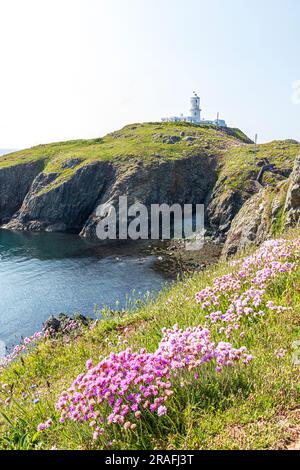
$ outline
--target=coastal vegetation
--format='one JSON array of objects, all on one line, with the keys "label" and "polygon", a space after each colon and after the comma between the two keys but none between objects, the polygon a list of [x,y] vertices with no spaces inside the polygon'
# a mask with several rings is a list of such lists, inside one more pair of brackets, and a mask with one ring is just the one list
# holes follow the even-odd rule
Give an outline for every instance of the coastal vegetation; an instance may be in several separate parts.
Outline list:
[{"label": "coastal vegetation", "polygon": [[298,437],[299,376],[300,372],[294,342],[299,340],[299,230],[293,230],[283,239],[267,242],[258,250],[231,261],[224,261],[202,273],[196,274],[161,292],[157,298],[130,311],[116,312],[102,311],[103,319],[87,327],[74,324],[68,326],[65,332],[56,335],[49,332],[25,340],[27,353],[15,351],[15,355],[1,370],[1,447],[5,449],[99,449],[103,448],[124,449],[252,449],[283,448]]}]

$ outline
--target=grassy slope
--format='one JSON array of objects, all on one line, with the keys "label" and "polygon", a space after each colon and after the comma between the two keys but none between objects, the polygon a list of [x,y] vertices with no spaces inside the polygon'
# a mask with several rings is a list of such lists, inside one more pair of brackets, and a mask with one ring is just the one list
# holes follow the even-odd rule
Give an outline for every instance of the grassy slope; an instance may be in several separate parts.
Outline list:
[{"label": "grassy slope", "polygon": [[[252,145],[249,145],[238,148],[233,148],[228,151],[225,156],[226,160],[221,176],[227,178],[226,185],[233,189],[240,189],[246,186],[249,180],[254,174],[257,175],[258,171],[254,161],[254,149]],[[285,170],[293,168],[294,159],[300,154],[300,144],[292,141],[273,141],[266,144],[257,145],[257,159],[267,158],[281,170]],[[265,181],[271,183],[275,180],[271,173],[265,176]]]},{"label": "grassy slope", "polygon": [[[278,448],[290,437],[298,417],[300,367],[291,365],[292,342],[300,338],[300,295],[299,291],[300,269],[292,275],[283,275],[268,287],[268,298],[273,300],[275,304],[292,307],[290,311],[282,314],[270,314],[263,320],[248,325],[245,338],[241,340],[236,335],[234,346],[246,345],[255,358],[251,365],[237,367],[215,374],[209,367],[204,371],[200,383],[186,383],[178,391],[168,414],[164,419],[146,422],[142,433],[116,434],[114,448],[162,448],[211,449]],[[177,323],[182,327],[204,323],[203,313],[194,301],[195,293],[210,284],[215,277],[234,270],[228,264],[222,263],[181,283],[176,284],[169,290],[162,292],[156,301],[141,307],[137,311],[101,321],[93,331],[88,331],[76,340],[59,339],[40,345],[38,349],[10,366],[0,377],[0,382],[9,384],[3,396],[10,396],[9,388],[14,384],[12,391],[14,400],[7,406],[2,407],[1,448],[51,448],[54,444],[58,448],[72,448],[89,449],[91,445],[91,431],[87,426],[70,423],[60,426],[56,425],[44,434],[36,434],[37,423],[54,416],[53,409],[60,392],[69,386],[76,375],[84,370],[86,361],[90,356],[96,364],[99,357],[124,348],[118,345],[118,335],[122,335],[134,349],[144,347],[152,351],[156,349],[161,337],[161,328]],[[274,352],[283,348],[289,352],[282,358],[278,358]],[[40,402],[34,406],[33,399],[40,397]],[[128,332],[124,334],[124,325],[130,326]],[[296,230],[290,237],[300,234]],[[217,340],[219,335],[215,330],[214,335]]]},{"label": "grassy slope", "polygon": [[[220,130],[206,126],[201,127],[186,123],[146,123],[129,125],[120,130],[107,135],[103,138],[88,140],[80,140],[41,145],[25,150],[19,151],[2,157],[0,161],[0,168],[39,159],[46,160],[46,171],[61,171],[63,163],[70,159],[79,158],[88,163],[92,161],[107,160],[123,157],[127,159],[138,157],[146,161],[158,154],[162,157],[168,158],[176,158],[203,150],[222,148],[224,142],[247,141],[247,137],[240,131],[232,129],[232,135],[226,135]],[[172,145],[163,142],[159,135],[178,135],[183,131],[190,136],[194,136],[198,138],[193,146],[188,146],[186,141],[182,140]]]}]

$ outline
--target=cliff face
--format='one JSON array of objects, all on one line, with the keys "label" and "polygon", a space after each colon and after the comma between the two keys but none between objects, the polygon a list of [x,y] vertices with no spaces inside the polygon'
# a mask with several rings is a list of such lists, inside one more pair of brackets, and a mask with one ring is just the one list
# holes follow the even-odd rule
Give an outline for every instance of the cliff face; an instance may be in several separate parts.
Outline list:
[{"label": "cliff face", "polygon": [[225,236],[230,227],[232,221],[243,205],[244,199],[241,192],[230,189],[225,191],[223,180],[217,182],[207,200],[207,219],[211,228],[217,233],[222,236]]},{"label": "cliff face", "polygon": [[[197,126],[186,123],[151,123],[130,125],[103,138],[87,141],[73,141],[46,145],[0,157],[0,223],[3,228],[15,230],[75,232],[84,237],[95,237],[98,219],[96,213],[97,205],[109,202],[117,206],[119,196],[127,196],[129,205],[139,201],[148,207],[152,204],[206,203],[206,224],[217,234],[225,238],[229,230],[229,237],[225,251],[230,253],[247,244],[246,240],[261,239],[259,226],[266,227],[266,219],[257,209],[261,199],[254,181],[259,169],[254,159],[252,142],[240,131],[235,129],[223,129],[206,126]],[[293,141],[269,143],[258,147],[258,160],[266,156],[279,168],[288,173],[292,168],[297,152],[300,154],[300,145]],[[296,175],[286,203],[291,219],[295,216],[298,193]],[[275,180],[267,182],[274,188],[279,181]]]},{"label": "cliff face", "polygon": [[107,185],[113,180],[115,173],[113,166],[106,162],[96,162],[81,168],[73,174],[71,178],[58,185],[46,190],[58,177],[58,173],[41,173],[37,175],[21,206],[4,228],[14,230],[46,231],[63,232],[71,232],[78,233],[94,208],[97,201],[101,196]]},{"label": "cliff face", "polygon": [[[116,172],[117,176],[97,202],[102,204],[108,202],[118,208],[118,198],[121,196],[128,196],[128,205],[138,202],[142,202],[149,209],[152,204],[164,204],[204,203],[207,194],[213,186],[216,180],[216,162],[214,158],[203,158],[195,156],[185,159],[167,162],[157,162],[149,165],[145,165],[141,162],[132,168],[127,169],[123,167]],[[87,237],[91,237],[95,236],[97,224],[99,220],[94,210],[84,225],[80,236]]]},{"label": "cliff face", "polygon": [[238,213],[234,218],[232,222],[231,227],[227,235],[226,241],[223,250],[223,255],[230,256],[242,251],[252,244],[258,245],[267,238],[271,228],[270,211],[268,195],[263,189],[257,194],[255,195],[246,202]]},{"label": "cliff face", "polygon": [[240,252],[252,245],[258,245],[271,236],[283,232],[285,229],[299,225],[300,221],[300,156],[295,159],[294,167],[290,177],[287,181],[280,183],[273,188],[265,188],[248,200],[234,218],[227,236],[223,251],[223,255],[226,257]]},{"label": "cliff face", "polygon": [[96,210],[99,204],[110,202],[117,207],[119,196],[127,196],[129,205],[140,201],[148,207],[152,204],[193,203],[203,203],[206,195],[216,181],[215,159],[211,158],[201,158],[193,157],[184,159],[167,162],[158,162],[146,165],[140,162],[133,165],[104,162],[95,162],[82,167],[68,180],[45,191],[58,177],[57,173],[40,173],[34,180],[21,206],[4,228],[15,230],[80,232],[83,237],[94,237],[97,223]]},{"label": "cliff face", "polygon": [[39,173],[43,169],[44,163],[43,161],[39,161],[26,164],[20,164],[15,166],[0,168],[0,225],[8,222],[13,215],[19,208],[29,190],[34,179]]},{"label": "cliff face", "polygon": [[299,155],[295,161],[293,172],[290,179],[290,185],[288,191],[284,209],[286,213],[286,221],[285,223],[287,227],[292,226],[299,225],[300,221],[300,157]]}]

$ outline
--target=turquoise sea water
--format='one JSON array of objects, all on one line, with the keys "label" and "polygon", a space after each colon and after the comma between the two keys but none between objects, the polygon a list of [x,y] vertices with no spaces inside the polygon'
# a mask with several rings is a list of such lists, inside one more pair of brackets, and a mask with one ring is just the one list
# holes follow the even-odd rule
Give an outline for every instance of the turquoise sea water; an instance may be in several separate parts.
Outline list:
[{"label": "turquoise sea water", "polygon": [[74,235],[43,233],[39,234],[25,233],[16,233],[0,230],[0,344],[9,347],[18,342],[21,336],[28,336],[41,329],[43,322],[52,314],[63,312],[71,315],[77,312],[93,317],[95,305],[116,308],[116,301],[120,302],[119,307],[125,306],[127,297],[135,289],[139,296],[145,295],[148,291],[157,292],[167,280],[153,269],[154,257],[145,255],[138,245],[128,242],[121,245],[105,246],[85,241]]}]

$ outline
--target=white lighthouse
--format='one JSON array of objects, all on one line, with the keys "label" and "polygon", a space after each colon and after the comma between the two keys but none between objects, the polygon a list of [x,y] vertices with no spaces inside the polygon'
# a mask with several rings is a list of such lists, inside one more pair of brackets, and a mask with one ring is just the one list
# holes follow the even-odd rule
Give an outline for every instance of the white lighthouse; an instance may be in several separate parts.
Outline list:
[{"label": "white lighthouse", "polygon": [[193,92],[193,95],[190,100],[191,105],[190,114],[190,115],[192,122],[196,123],[200,123],[201,119],[200,99],[200,97],[195,93],[197,92]]},{"label": "white lighthouse", "polygon": [[213,120],[207,120],[201,119],[200,98],[195,91],[190,99],[190,113],[187,117],[182,114],[179,116],[174,116],[163,118],[162,119],[163,122],[187,122],[199,125],[206,125],[220,127],[227,127],[225,120],[219,118],[219,112],[217,119]]}]

